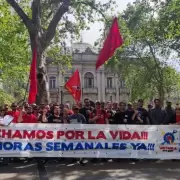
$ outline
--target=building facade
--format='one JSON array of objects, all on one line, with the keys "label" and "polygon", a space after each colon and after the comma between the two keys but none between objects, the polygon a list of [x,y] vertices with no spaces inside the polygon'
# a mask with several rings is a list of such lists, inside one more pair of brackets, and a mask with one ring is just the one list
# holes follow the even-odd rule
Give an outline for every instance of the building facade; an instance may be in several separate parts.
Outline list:
[{"label": "building facade", "polygon": [[54,65],[47,61],[47,68],[49,83],[50,94],[51,102],[60,102],[65,103],[67,102],[73,105],[74,101],[72,97],[64,87],[64,85],[67,81],[72,75],[75,70],[78,69],[80,73],[81,84],[82,92],[82,100],[88,98],[94,101],[98,100],[103,101],[128,101],[129,96],[129,92],[126,88],[123,80],[119,80],[118,76],[113,72],[106,70],[104,66],[100,67],[96,72],[95,66],[98,54],[97,51],[92,48],[90,44],[84,43],[77,43],[72,45],[72,69],[70,69],[63,67],[64,71],[61,71],[61,69],[58,65]]}]

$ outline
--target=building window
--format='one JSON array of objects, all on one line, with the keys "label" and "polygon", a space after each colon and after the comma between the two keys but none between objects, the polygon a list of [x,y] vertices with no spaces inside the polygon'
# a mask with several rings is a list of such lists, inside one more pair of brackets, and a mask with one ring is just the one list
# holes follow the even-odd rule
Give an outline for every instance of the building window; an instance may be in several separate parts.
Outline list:
[{"label": "building window", "polygon": [[64,77],[64,83],[66,83],[69,79],[69,77]]},{"label": "building window", "polygon": [[56,88],[56,77],[52,76],[50,77],[49,78],[49,88],[51,89]]},{"label": "building window", "polygon": [[108,77],[107,80],[107,88],[112,88],[112,81],[113,81],[112,77]]},{"label": "building window", "polygon": [[94,77],[92,73],[89,72],[85,74],[84,78],[85,84],[85,88],[93,88],[94,86]]},{"label": "building window", "polygon": [[122,80],[120,83],[121,88],[125,88],[125,81]]}]

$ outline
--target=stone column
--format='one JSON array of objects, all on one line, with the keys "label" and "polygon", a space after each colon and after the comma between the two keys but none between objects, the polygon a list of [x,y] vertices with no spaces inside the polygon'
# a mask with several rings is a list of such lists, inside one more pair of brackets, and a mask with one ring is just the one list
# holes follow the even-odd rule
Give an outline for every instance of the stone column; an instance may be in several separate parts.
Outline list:
[{"label": "stone column", "polygon": [[84,98],[83,95],[83,91],[84,79],[82,67],[80,72],[81,86],[81,97],[82,103]]},{"label": "stone column", "polygon": [[102,82],[101,89],[102,95],[101,100],[103,101],[107,100],[105,98],[105,87],[106,89],[105,82],[105,74],[104,69],[101,73],[101,79],[102,77],[101,82]]},{"label": "stone column", "polygon": [[119,88],[120,87],[119,84],[118,79],[115,75],[114,79],[115,77],[115,81],[116,93],[116,97],[115,101],[119,101],[118,102],[120,101]]},{"label": "stone column", "polygon": [[[61,94],[59,95],[59,102],[61,102],[61,99],[63,101],[64,98],[63,97],[65,95],[63,94],[64,93],[64,88],[63,87],[64,87],[64,84],[65,82],[64,82],[64,77],[62,72],[59,72],[59,79],[61,80],[59,81],[59,93]],[[59,69],[60,70],[60,69]],[[63,102],[62,102],[63,103]]]},{"label": "stone column", "polygon": [[98,70],[96,74],[97,78],[97,87],[98,93],[97,97],[98,99],[96,100],[101,100],[101,85],[100,72]]}]

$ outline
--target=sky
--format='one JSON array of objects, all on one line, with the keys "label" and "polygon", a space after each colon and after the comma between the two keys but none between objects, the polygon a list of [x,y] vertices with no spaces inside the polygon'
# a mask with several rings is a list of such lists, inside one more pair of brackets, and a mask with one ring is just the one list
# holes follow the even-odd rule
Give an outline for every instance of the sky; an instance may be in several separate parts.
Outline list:
[{"label": "sky", "polygon": [[[97,22],[93,24],[92,23],[90,30],[86,31],[83,31],[82,34],[82,38],[83,42],[88,43],[92,45],[94,45],[94,43],[100,36],[101,32],[98,31],[102,28],[103,28],[103,24],[98,22]],[[115,16],[116,14],[116,12],[121,12],[126,9],[127,4],[130,3],[134,2],[136,0],[113,0],[117,2],[116,3],[118,7],[118,9],[117,7],[114,13]],[[109,2],[108,1],[108,0],[98,0],[103,3]]]}]

